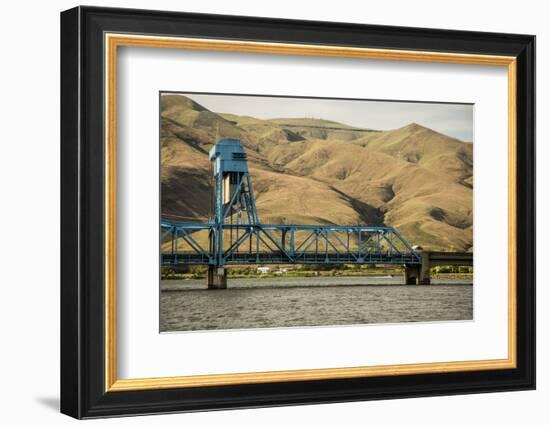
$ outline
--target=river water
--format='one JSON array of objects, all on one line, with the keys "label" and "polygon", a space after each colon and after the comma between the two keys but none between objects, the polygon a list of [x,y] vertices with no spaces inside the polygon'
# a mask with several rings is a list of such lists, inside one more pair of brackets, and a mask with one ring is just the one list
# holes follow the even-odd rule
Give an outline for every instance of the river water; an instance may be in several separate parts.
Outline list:
[{"label": "river water", "polygon": [[228,279],[228,290],[207,290],[205,280],[167,280],[161,282],[160,303],[160,332],[176,331],[237,329],[306,326],[320,326],[427,321],[471,320],[473,316],[473,288],[471,280],[432,280],[432,285],[403,285],[403,277],[340,277]]}]

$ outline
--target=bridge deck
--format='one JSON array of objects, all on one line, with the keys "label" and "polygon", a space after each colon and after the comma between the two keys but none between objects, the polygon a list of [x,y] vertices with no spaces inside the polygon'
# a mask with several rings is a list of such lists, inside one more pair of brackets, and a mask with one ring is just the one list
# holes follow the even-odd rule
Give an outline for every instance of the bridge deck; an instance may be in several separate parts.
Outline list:
[{"label": "bridge deck", "polygon": [[[233,255],[225,259],[224,263],[228,265],[267,264],[331,264],[335,265],[342,264],[419,264],[420,262],[416,256],[403,254],[373,254],[369,255],[361,254],[354,255],[328,253],[328,255],[321,253],[308,253],[294,257],[281,254],[263,253],[249,255],[244,253]],[[216,264],[216,260],[212,257],[191,252],[183,252],[175,254],[161,254],[161,265],[212,265]]]},{"label": "bridge deck", "polygon": [[249,224],[181,223],[162,221],[161,232],[164,245],[161,255],[161,264],[166,265],[186,264],[193,265],[280,264],[422,264],[421,256],[413,250],[394,228],[382,226],[344,226]]}]

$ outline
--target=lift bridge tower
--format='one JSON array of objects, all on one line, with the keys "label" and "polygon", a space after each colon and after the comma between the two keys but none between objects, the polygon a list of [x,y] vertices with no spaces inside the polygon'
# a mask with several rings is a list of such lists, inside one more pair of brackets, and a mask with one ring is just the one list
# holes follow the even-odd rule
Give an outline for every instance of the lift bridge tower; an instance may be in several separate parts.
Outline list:
[{"label": "lift bridge tower", "polygon": [[226,271],[224,267],[224,232],[229,238],[229,245],[232,246],[241,236],[247,234],[247,227],[259,225],[253,190],[247,164],[247,156],[238,139],[221,139],[210,151],[209,158],[212,164],[213,175],[212,180],[212,204],[214,213],[213,222],[214,226],[210,234],[210,254],[215,260],[215,264],[209,266],[207,278],[209,288],[225,288],[227,280]]},{"label": "lift bridge tower", "polygon": [[[414,271],[420,267],[422,258],[394,228],[386,226],[355,226],[280,224],[267,224],[260,221],[256,207],[254,194],[245,151],[238,139],[222,139],[211,149],[209,156],[212,166],[212,190],[211,207],[212,215],[206,223],[161,220],[161,264],[166,266],[187,265],[208,265],[208,289],[227,288],[227,265],[296,264],[336,265],[341,264],[402,264]],[[298,194],[307,199],[308,193]]]}]

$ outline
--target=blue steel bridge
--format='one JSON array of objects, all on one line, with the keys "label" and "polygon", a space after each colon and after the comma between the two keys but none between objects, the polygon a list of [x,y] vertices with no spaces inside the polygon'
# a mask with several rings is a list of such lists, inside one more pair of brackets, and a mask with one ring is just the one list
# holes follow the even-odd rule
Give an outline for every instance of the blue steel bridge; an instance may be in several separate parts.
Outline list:
[{"label": "blue steel bridge", "polygon": [[[212,206],[213,216],[205,223],[161,220],[161,264],[165,266],[190,265],[208,265],[208,288],[226,288],[226,265],[275,264],[322,264],[326,265],[349,264],[388,264],[413,266],[419,268],[423,259],[393,227],[383,226],[350,226],[283,224],[267,224],[260,221],[256,207],[251,178],[248,170],[246,153],[237,139],[222,139],[211,149],[209,156],[212,166]],[[307,192],[299,195],[307,198]]]}]

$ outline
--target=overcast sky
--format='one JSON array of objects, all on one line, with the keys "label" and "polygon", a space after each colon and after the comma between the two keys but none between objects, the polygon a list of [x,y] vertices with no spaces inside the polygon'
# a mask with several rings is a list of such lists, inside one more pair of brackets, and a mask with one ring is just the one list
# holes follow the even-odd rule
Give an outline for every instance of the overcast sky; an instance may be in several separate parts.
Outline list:
[{"label": "overcast sky", "polygon": [[182,93],[213,112],[246,115],[262,119],[279,118],[318,118],[335,121],[357,127],[381,130],[389,130],[401,127],[413,122],[467,142],[473,142],[473,106],[460,104],[422,103],[411,102],[316,99],[253,96],[215,95],[192,94]]}]

